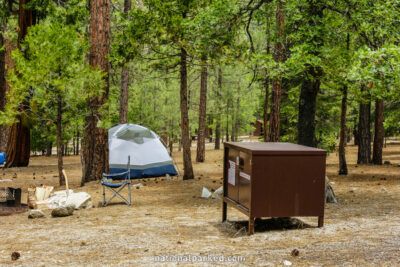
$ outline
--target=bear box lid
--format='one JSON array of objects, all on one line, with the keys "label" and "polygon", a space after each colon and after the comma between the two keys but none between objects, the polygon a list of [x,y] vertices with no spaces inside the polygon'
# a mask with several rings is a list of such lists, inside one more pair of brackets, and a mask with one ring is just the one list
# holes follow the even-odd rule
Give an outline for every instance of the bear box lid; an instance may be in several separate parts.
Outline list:
[{"label": "bear box lid", "polygon": [[224,142],[224,146],[234,148],[244,152],[250,153],[254,155],[314,155],[326,155],[326,150],[295,144],[290,143],[272,142]]}]

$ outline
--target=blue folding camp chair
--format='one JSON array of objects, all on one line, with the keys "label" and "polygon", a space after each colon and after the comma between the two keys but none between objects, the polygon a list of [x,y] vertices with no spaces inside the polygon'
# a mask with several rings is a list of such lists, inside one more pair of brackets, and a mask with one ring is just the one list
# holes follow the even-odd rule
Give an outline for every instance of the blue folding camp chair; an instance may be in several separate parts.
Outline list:
[{"label": "blue folding camp chair", "polygon": [[[131,205],[131,189],[130,168],[130,156],[128,156],[128,158],[127,171],[122,173],[113,174],[109,174],[103,173],[103,178],[101,182],[101,183],[103,187],[103,201],[102,203],[103,207],[107,206],[111,201],[114,197],[118,197],[128,205]],[[129,196],[129,200],[125,199],[120,193],[126,186],[128,186]],[[106,202],[105,199],[105,188],[109,189],[113,194],[111,198]],[[119,181],[123,181],[124,182],[116,183],[112,183],[112,181],[116,181],[115,180]],[[111,182],[109,182],[111,178]]]},{"label": "blue folding camp chair", "polygon": [[4,167],[6,163],[6,154],[4,153],[0,153],[0,167]]}]

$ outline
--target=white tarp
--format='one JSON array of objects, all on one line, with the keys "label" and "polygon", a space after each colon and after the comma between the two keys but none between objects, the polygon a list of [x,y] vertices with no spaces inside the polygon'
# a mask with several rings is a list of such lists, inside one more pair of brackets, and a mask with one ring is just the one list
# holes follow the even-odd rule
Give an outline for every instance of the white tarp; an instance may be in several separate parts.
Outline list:
[{"label": "white tarp", "polygon": [[83,209],[92,208],[92,204],[91,197],[88,193],[84,192],[81,192],[75,193],[70,188],[69,193],[67,197],[66,190],[58,191],[54,192],[50,197],[44,200],[36,202],[37,206],[43,208],[47,207],[51,209],[52,209],[64,206],[74,205],[75,209]]},{"label": "white tarp", "polygon": [[49,186],[44,185],[40,187],[36,187],[35,194],[36,201],[42,201],[48,199],[50,195],[54,188],[55,187]]}]

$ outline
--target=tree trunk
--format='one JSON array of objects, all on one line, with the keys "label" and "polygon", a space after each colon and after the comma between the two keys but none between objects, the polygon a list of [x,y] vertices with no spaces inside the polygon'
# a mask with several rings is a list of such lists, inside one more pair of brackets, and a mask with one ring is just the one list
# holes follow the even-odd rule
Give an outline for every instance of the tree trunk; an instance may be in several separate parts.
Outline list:
[{"label": "tree trunk", "polygon": [[[5,31],[5,27],[8,21],[7,17],[2,18],[2,24],[0,28],[0,47],[4,48],[0,50],[0,111],[5,111],[5,107],[7,103],[6,95],[10,88],[6,80],[8,70],[13,68],[13,61],[11,57],[11,53],[14,48],[12,44],[9,40],[5,38],[3,34]],[[0,152],[6,152],[7,146],[9,127],[8,125],[0,125]],[[11,13],[12,11],[12,7],[13,3],[10,1],[8,1],[8,8]],[[6,4],[4,4],[2,8],[7,9]],[[4,12],[8,12],[5,9]]]},{"label": "tree trunk", "polygon": [[[220,149],[221,129],[221,114],[220,109],[221,108],[217,107],[217,119],[215,133],[215,149],[218,150]],[[222,87],[222,71],[221,67],[219,67],[218,72],[218,83],[217,103],[221,103],[220,102]]]},{"label": "tree trunk", "polygon": [[309,66],[308,73],[311,77],[310,78],[304,77],[301,87],[301,91],[299,103],[298,131],[298,144],[314,147],[318,146],[317,145],[315,134],[315,124],[316,102],[317,95],[320,87],[320,77],[319,73],[322,71],[319,68],[315,69]]},{"label": "tree trunk", "polygon": [[343,93],[341,107],[341,111],[340,132],[339,153],[339,175],[346,175],[349,173],[348,172],[345,153],[346,137],[346,131],[347,133],[346,126],[346,122],[347,102],[347,87],[346,84],[343,88]]},{"label": "tree trunk", "polygon": [[[272,93],[271,106],[270,123],[269,138],[268,138],[270,142],[279,142],[280,120],[280,107],[281,103],[282,81],[282,77],[280,73],[278,77],[274,77],[272,83]],[[284,26],[284,16],[283,5],[282,1],[279,1],[277,6],[276,17],[276,27],[278,38],[275,43],[274,56],[274,61],[279,64],[279,63],[283,62],[283,54],[284,46],[283,42]]]},{"label": "tree trunk", "polygon": [[235,119],[236,121],[235,114],[235,110],[233,105],[232,104],[231,117],[231,132],[230,139],[231,141],[235,141],[234,131],[235,129]]},{"label": "tree trunk", "polygon": [[65,184],[65,178],[62,172],[63,168],[63,164],[62,137],[62,100],[61,95],[58,96],[57,111],[57,119],[56,123],[57,131],[57,156],[58,162],[59,182],[60,186]]},{"label": "tree trunk", "polygon": [[221,137],[221,120],[219,115],[217,118],[215,133],[215,144],[214,149],[218,150],[220,149]]},{"label": "tree trunk", "polygon": [[264,112],[263,116],[264,124],[263,131],[264,131],[263,135],[264,139],[264,142],[268,142],[268,111],[269,93],[269,73],[267,73],[265,79],[265,95],[264,108]]},{"label": "tree trunk", "polygon": [[[371,105],[368,98],[366,104],[364,101],[360,103],[359,117],[358,132],[358,157],[357,164],[367,164],[371,162],[371,143],[370,120],[370,111]],[[366,91],[365,86],[362,86],[362,91]]]},{"label": "tree trunk", "polygon": [[128,13],[131,9],[131,0],[124,0],[124,13]]},{"label": "tree trunk", "polygon": [[19,28],[18,37],[18,48],[21,49],[21,47],[20,46],[28,32],[28,28],[36,23],[36,13],[34,10],[30,9],[29,10],[25,9],[25,6],[31,1],[29,0],[20,0],[19,3],[19,20],[18,24]]},{"label": "tree trunk", "polygon": [[172,136],[169,140],[169,155],[172,156],[173,150],[173,138]]},{"label": "tree trunk", "polygon": [[89,61],[91,66],[101,69],[105,74],[105,87],[103,93],[99,96],[95,96],[87,100],[90,113],[86,117],[83,138],[83,164],[86,164],[83,168],[84,172],[82,175],[82,185],[86,182],[94,180],[101,179],[103,173],[108,171],[108,131],[97,126],[98,122],[101,117],[99,110],[108,97],[109,91],[109,63],[108,56],[110,52],[110,14],[111,0],[90,0],[90,48]]},{"label": "tree trunk", "polygon": [[69,141],[67,140],[64,146],[65,151],[64,154],[66,156],[70,155],[69,154],[68,149],[68,145]]},{"label": "tree trunk", "polygon": [[240,111],[240,93],[241,89],[240,87],[240,83],[238,82],[237,94],[236,103],[235,118],[232,130],[233,141],[237,142],[238,140],[238,136],[240,124],[240,115],[239,117]]},{"label": "tree trunk", "polygon": [[[6,50],[4,49],[0,51],[0,111],[4,111],[5,110],[6,100],[6,66],[5,60],[6,56]],[[0,125],[0,152],[2,152],[6,151],[7,141],[7,129],[8,127]],[[0,33],[0,47],[2,47],[5,45],[5,41],[3,37],[3,33],[1,31]]]},{"label": "tree trunk", "polygon": [[201,82],[200,95],[199,120],[199,125],[197,145],[197,149],[196,162],[204,162],[205,160],[205,141],[206,123],[206,119],[207,97],[207,63],[206,58],[203,58],[202,61]]},{"label": "tree trunk", "polygon": [[190,179],[194,179],[194,175],[193,170],[191,157],[190,142],[189,125],[187,95],[187,53],[185,49],[181,47],[180,76],[180,97],[181,119],[182,142],[183,150],[183,154],[184,172],[183,179],[186,180]]},{"label": "tree trunk", "polygon": [[358,129],[358,125],[356,120],[354,120],[354,127],[353,131],[354,141],[354,145],[357,146],[359,145],[359,138]]},{"label": "tree trunk", "polygon": [[380,165],[382,165],[382,153],[383,147],[384,129],[383,125],[384,115],[384,109],[383,100],[381,99],[377,99],[375,105],[375,130],[373,148],[373,164]]},{"label": "tree trunk", "polygon": [[79,155],[80,139],[80,132],[78,129],[77,133],[77,137],[76,148],[76,155]]},{"label": "tree trunk", "polygon": [[52,155],[52,142],[47,142],[46,147],[46,156],[49,157]]},{"label": "tree trunk", "polygon": [[30,133],[29,128],[25,127],[22,122],[22,119],[20,115],[18,115],[17,118],[19,122],[15,124],[10,128],[9,133],[6,153],[7,157],[6,167],[23,167],[28,166],[29,162],[30,154]]},{"label": "tree trunk", "polygon": [[[127,118],[129,106],[128,102],[129,96],[129,70],[128,63],[130,62],[125,62],[127,63],[122,66],[121,77],[121,83],[120,104],[120,109],[119,120],[120,124],[128,123],[127,122]],[[131,0],[124,0],[124,13],[128,13],[131,9]]]},{"label": "tree trunk", "polygon": [[[348,89],[347,85],[343,86],[342,94],[343,92],[341,107],[341,112],[340,131],[339,152],[339,175],[347,175],[348,171],[346,159],[346,153],[345,148],[347,141],[349,134],[350,136],[349,130],[346,126],[347,106],[347,97]],[[348,53],[350,49],[350,36],[351,35],[347,34],[347,44],[346,48]]]},{"label": "tree trunk", "polygon": [[[18,115],[17,118],[18,122],[12,125],[9,130],[9,134],[8,139],[6,152],[7,156],[7,167],[15,167],[28,166],[29,162],[30,154],[30,129],[24,125],[22,115]],[[29,0],[20,0],[19,2],[18,43],[18,48],[21,49],[20,43],[24,40],[27,33],[28,27],[29,27],[35,24],[35,12],[31,9],[32,10],[27,10],[23,7],[31,1]],[[24,107],[22,104],[19,108],[20,111],[23,111]]]},{"label": "tree trunk", "polygon": [[347,146],[347,142],[348,143],[350,142],[352,137],[351,135],[352,131],[351,128],[347,128],[346,139],[345,146]]},{"label": "tree trunk", "polygon": [[229,111],[230,103],[229,98],[227,98],[226,111],[226,129],[225,134],[226,138],[226,142],[229,142]]},{"label": "tree trunk", "polygon": [[[269,120],[268,116],[269,96],[270,76],[269,70],[267,66],[266,70],[265,81],[264,88],[265,86],[265,97],[264,106],[263,117],[264,123],[263,132],[264,142],[268,142],[268,120]],[[271,19],[267,18],[267,52],[268,56],[270,53],[270,46],[271,48],[270,41],[270,20]]]},{"label": "tree trunk", "polygon": [[121,88],[120,101],[120,105],[119,120],[120,124],[124,124],[127,123],[128,108],[129,88],[129,69],[126,65],[122,67],[121,76]]},{"label": "tree trunk", "polygon": [[[298,144],[314,147],[317,147],[317,141],[315,135],[315,124],[316,102],[317,97],[320,87],[322,73],[322,69],[320,66],[308,65],[303,75],[299,103],[298,128]],[[320,55],[320,49],[323,45],[323,33],[321,29],[323,28],[323,12],[324,8],[323,1],[318,0],[316,1],[307,1],[308,6],[303,16],[308,20],[304,23],[313,29],[313,34],[309,37],[306,36],[306,41],[310,47],[310,52],[312,56],[318,58]]]},{"label": "tree trunk", "polygon": [[77,137],[73,136],[73,145],[72,143],[73,147],[73,155],[76,155],[76,138]]}]

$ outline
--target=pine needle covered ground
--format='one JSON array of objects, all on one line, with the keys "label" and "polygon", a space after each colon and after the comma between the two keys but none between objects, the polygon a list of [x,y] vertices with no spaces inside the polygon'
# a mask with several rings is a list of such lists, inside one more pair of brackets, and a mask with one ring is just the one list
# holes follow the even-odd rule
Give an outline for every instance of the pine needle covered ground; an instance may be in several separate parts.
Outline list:
[{"label": "pine needle covered ground", "polygon": [[[292,262],[293,266],[341,266],[345,264],[369,266],[389,266],[400,265],[400,166],[400,143],[390,143],[384,150],[384,160],[390,160],[392,165],[374,166],[356,166],[357,149],[353,146],[347,146],[347,158],[350,174],[346,177],[338,177],[338,156],[334,153],[330,154],[327,161],[327,172],[340,204],[326,204],[324,228],[316,228],[318,218],[304,218],[282,223],[281,227],[276,222],[262,221],[253,236],[247,236],[244,228],[246,217],[232,208],[228,210],[229,223],[221,224],[221,199],[200,199],[202,186],[216,190],[222,183],[222,150],[214,152],[212,144],[207,145],[206,163],[194,164],[196,180],[186,181],[176,177],[169,180],[163,178],[138,180],[133,182],[145,185],[133,190],[133,207],[117,204],[103,208],[97,206],[101,199],[101,185],[96,181],[79,188],[81,171],[80,158],[76,156],[65,157],[65,168],[71,180],[71,188],[77,191],[85,191],[92,195],[95,209],[76,211],[73,216],[62,218],[51,218],[49,210],[45,219],[27,219],[27,213],[17,214],[0,218],[0,266],[7,266],[14,263],[30,266],[54,265],[77,266],[122,265],[131,266],[177,265],[173,263],[154,262],[157,256],[218,256],[241,256],[241,262],[217,262],[221,265],[266,266],[283,265],[285,260]],[[26,190],[29,185],[58,185],[56,157],[33,157],[29,168],[13,168],[0,171],[0,179],[12,179]],[[212,262],[183,263],[179,265],[206,266],[216,264]],[[182,161],[180,152],[175,152],[174,156],[182,171]],[[21,256],[17,261],[11,261],[12,252],[19,252]],[[191,157],[195,158],[195,147]]]}]

